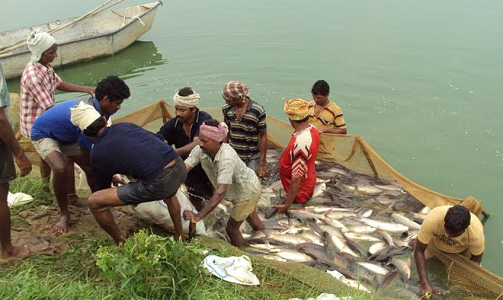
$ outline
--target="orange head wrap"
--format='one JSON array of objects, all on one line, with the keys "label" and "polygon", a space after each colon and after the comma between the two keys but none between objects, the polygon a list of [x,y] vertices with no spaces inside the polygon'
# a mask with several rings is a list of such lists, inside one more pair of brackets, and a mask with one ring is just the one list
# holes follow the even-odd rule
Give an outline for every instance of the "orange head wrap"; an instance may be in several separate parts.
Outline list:
[{"label": "orange head wrap", "polygon": [[301,120],[305,119],[308,115],[308,108],[309,106],[307,101],[302,99],[290,99],[292,100],[287,100],[284,105],[284,112],[288,115],[289,119],[294,120]]}]

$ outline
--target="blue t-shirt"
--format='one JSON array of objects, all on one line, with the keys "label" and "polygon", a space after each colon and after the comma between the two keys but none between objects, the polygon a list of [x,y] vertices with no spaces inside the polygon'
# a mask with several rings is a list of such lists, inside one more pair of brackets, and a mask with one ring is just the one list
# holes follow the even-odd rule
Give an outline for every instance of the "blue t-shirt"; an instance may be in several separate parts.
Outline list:
[{"label": "blue t-shirt", "polygon": [[168,145],[156,135],[134,124],[125,122],[106,128],[104,133],[95,141],[93,149],[91,153],[91,164],[94,171],[96,181],[96,185],[99,190],[110,187],[113,174],[122,174],[131,176],[146,183],[151,182],[162,170],[167,164],[178,157],[178,154]]},{"label": "blue t-shirt", "polygon": [[[92,146],[92,140],[84,136],[79,128],[71,123],[71,108],[75,106],[81,101],[92,106],[101,114],[99,103],[96,98],[90,98],[88,99],[75,99],[60,103],[57,104],[47,110],[36,119],[32,128],[31,135],[32,140],[35,140],[43,138],[51,138],[63,143],[73,143],[77,142],[81,148],[90,151]],[[110,116],[104,113],[105,118],[108,120]]]},{"label": "blue t-shirt", "polygon": [[53,106],[40,115],[35,121],[31,133],[31,139],[35,140],[43,138],[50,138],[65,143],[73,143],[77,142],[79,135],[79,128],[71,123],[70,119],[71,115],[70,108],[76,106],[79,100],[78,99],[74,99]]}]

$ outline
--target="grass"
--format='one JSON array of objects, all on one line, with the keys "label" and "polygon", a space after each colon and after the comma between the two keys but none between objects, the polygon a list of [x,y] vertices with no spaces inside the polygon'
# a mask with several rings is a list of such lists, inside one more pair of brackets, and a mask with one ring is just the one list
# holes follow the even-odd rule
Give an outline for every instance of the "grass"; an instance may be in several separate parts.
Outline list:
[{"label": "grass", "polygon": [[[177,247],[175,242],[167,238],[150,235],[150,231],[139,238],[128,239],[129,244],[119,247],[113,246],[110,239],[103,237],[80,237],[72,239],[70,249],[61,254],[32,256],[27,259],[0,264],[0,299],[223,299],[282,299],[315,297],[324,292],[344,296],[351,296],[355,300],[368,299],[367,295],[355,291],[339,283],[327,274],[309,267],[293,263],[284,263],[273,261],[250,255],[255,273],[261,282],[260,286],[244,286],[229,283],[212,276],[199,266],[204,257],[203,249],[220,256],[239,256],[245,253],[221,240],[201,237],[182,247]],[[12,181],[11,192],[21,191],[33,195],[36,201],[12,209],[13,227],[23,220],[17,216],[22,210],[34,210],[43,205],[48,205],[54,202],[53,196],[45,191],[43,183],[39,180],[23,178]],[[150,245],[145,239],[150,239]]]}]

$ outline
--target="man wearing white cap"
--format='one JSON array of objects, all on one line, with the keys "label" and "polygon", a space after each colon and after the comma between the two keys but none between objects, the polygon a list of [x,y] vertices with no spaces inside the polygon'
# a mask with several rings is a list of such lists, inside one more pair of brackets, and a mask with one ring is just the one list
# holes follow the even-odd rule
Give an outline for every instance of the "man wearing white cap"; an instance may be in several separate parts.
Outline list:
[{"label": "man wearing white cap", "polygon": [[92,143],[89,139],[83,136],[78,127],[72,124],[70,109],[80,103],[85,104],[94,109],[97,114],[103,115],[106,120],[119,109],[124,99],[129,98],[130,94],[129,87],[119,77],[109,76],[98,83],[96,90],[96,98],[86,99],[74,99],[55,105],[40,115],[34,122],[30,136],[34,147],[53,172],[53,181],[54,191],[61,213],[61,220],[54,226],[56,231],[63,233],[67,232],[70,219],[68,204],[71,200],[68,196],[69,192],[72,187],[68,178],[73,177],[74,173],[68,174],[67,162],[78,164],[86,174],[91,191],[95,191],[94,177],[89,164],[89,153]]},{"label": "man wearing white cap", "polygon": [[[184,163],[177,153],[158,136],[134,124],[126,122],[106,127],[106,120],[90,106],[80,103],[77,107],[71,108],[71,122],[82,130],[83,134],[93,139],[94,145],[91,155],[91,163],[95,175],[97,191],[90,196],[88,201],[89,207],[99,225],[112,237],[117,244],[122,243],[124,238],[119,229],[110,210],[110,207],[139,204],[163,199],[167,206],[175,228],[175,238],[185,240],[181,220],[181,209],[176,194],[177,190],[185,180],[187,173]],[[139,180],[117,187],[111,187],[113,174],[123,174]]]},{"label": "man wearing white cap", "polygon": [[[185,160],[189,156],[190,152],[195,146],[199,144],[199,133],[200,125],[213,118],[206,112],[198,110],[200,95],[190,87],[186,87],[181,89],[173,96],[173,100],[176,113],[176,117],[169,120],[161,127],[157,134],[163,137],[169,145],[175,145],[175,151]],[[189,199],[198,211],[203,207],[203,199],[209,199],[213,194],[213,187],[206,174],[200,166],[196,166],[188,175],[185,184],[189,193]]]},{"label": "man wearing white cap", "polygon": [[[78,92],[94,94],[95,89],[92,87],[76,85],[68,82],[62,81],[52,68],[51,64],[57,56],[57,46],[55,38],[49,34],[38,29],[30,33],[27,39],[27,44],[32,54],[31,60],[26,66],[21,78],[20,87],[20,129],[23,136],[29,138],[34,121],[39,116],[46,110],[54,105],[55,101],[55,89],[68,92]],[[50,168],[41,158],[40,165],[41,178],[49,180],[50,175]],[[74,182],[73,175],[73,164],[68,166],[69,172],[72,176],[71,181]],[[73,182],[70,194],[75,195],[75,186]]]}]

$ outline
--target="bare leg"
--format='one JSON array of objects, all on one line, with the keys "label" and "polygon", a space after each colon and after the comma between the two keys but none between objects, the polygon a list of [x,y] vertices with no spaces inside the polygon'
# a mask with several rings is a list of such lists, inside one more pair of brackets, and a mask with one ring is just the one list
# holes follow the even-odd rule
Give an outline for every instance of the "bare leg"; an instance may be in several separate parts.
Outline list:
[{"label": "bare leg", "polygon": [[176,196],[172,196],[172,197],[164,199],[162,200],[166,203],[170,215],[174,225],[175,232],[174,236],[175,240],[182,239],[182,241],[186,241],[186,239],[185,235],[183,231],[181,219],[181,210],[180,205]]},{"label": "bare leg", "polygon": [[92,192],[95,192],[96,190],[94,173],[91,166],[89,153],[83,151],[82,155],[76,156],[72,156],[71,159],[83,170],[86,175],[86,178],[89,186]]},{"label": "bare leg", "polygon": [[256,212],[254,212],[246,219],[249,224],[250,224],[254,231],[266,230],[264,225],[258,216]]},{"label": "bare leg", "polygon": [[108,233],[114,240],[117,244],[124,243],[124,237],[122,236],[113,216],[110,210],[110,207],[122,206],[125,205],[118,197],[117,192],[117,188],[113,187],[107,189],[98,191],[93,193],[90,197],[88,201],[89,207],[100,227]]},{"label": "bare leg", "polygon": [[230,239],[232,244],[237,247],[241,247],[245,246],[244,238],[243,237],[239,229],[243,221],[237,221],[235,220],[231,217],[230,216],[226,227],[226,231]]},{"label": "bare leg", "polygon": [[40,157],[40,171],[41,179],[46,183],[45,190],[50,193],[50,189],[49,185],[50,181],[51,169],[49,165]]},{"label": "bare leg", "polygon": [[56,223],[54,227],[57,232],[62,233],[67,233],[70,219],[70,215],[68,207],[68,200],[67,196],[68,192],[68,188],[66,180],[67,177],[66,170],[67,159],[58,151],[54,151],[46,156],[45,160],[51,168],[53,172],[53,181],[54,193],[58,203],[60,209],[61,217],[60,221]]},{"label": "bare leg", "polygon": [[11,227],[10,212],[7,201],[7,197],[9,188],[9,183],[1,183],[0,186],[0,236],[1,254],[1,258],[21,258],[27,256],[29,252],[28,248],[24,247],[16,247],[12,245],[11,240]]}]

